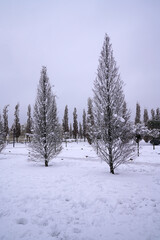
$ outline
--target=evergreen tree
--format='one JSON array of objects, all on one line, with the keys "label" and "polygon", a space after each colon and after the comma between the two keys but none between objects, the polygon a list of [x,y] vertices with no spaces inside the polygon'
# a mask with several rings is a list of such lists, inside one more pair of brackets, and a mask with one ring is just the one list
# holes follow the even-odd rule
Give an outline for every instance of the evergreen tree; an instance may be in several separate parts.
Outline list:
[{"label": "evergreen tree", "polygon": [[45,161],[45,165],[47,168],[49,160],[56,156],[61,150],[61,144],[62,142],[60,125],[58,121],[57,112],[57,108],[56,104],[55,97],[52,92],[51,86],[49,82],[49,79],[47,75],[47,71],[46,67],[42,67],[41,75],[38,87],[37,94],[36,102],[35,102],[33,118],[34,118],[34,132],[32,142],[31,144],[33,157],[37,159]]},{"label": "evergreen tree", "polygon": [[128,122],[130,118],[130,112],[128,111],[126,102],[125,100],[122,108],[122,117],[126,123],[127,122]]},{"label": "evergreen tree", "polygon": [[73,135],[74,139],[77,139],[78,135],[78,128],[77,115],[77,110],[78,109],[74,108],[73,117]]},{"label": "evergreen tree", "polygon": [[95,146],[98,147],[98,152],[101,158],[110,166],[110,171],[113,175],[116,167],[130,159],[131,154],[132,155],[134,148],[133,144],[131,140],[132,134],[132,130],[130,121],[126,117],[126,121],[124,120],[127,114],[128,115],[130,114],[126,109],[126,113],[124,113],[123,108],[125,100],[123,90],[123,83],[118,73],[118,69],[115,62],[112,49],[108,35],[106,33],[104,42],[99,61],[98,73],[94,83],[94,102],[95,106],[94,110],[95,136]]},{"label": "evergreen tree", "polygon": [[155,120],[155,110],[153,109],[151,109],[151,120],[155,121],[153,120]]},{"label": "evergreen tree", "polygon": [[144,109],[143,120],[144,127],[146,128],[146,132],[145,130],[146,134],[144,135],[143,133],[143,138],[145,142],[148,142],[150,139],[148,127],[149,118],[148,114],[148,110],[146,109]]},{"label": "evergreen tree", "polygon": [[3,110],[3,121],[4,131],[5,141],[6,139],[6,138],[9,132],[8,121],[8,109],[9,105],[6,105]]},{"label": "evergreen tree", "polygon": [[27,117],[28,115],[26,128],[27,138],[27,142],[29,140],[30,143],[30,135],[32,132],[32,125],[33,121],[31,115],[31,106],[29,103],[28,108]]},{"label": "evergreen tree", "polygon": [[71,139],[73,136],[72,124],[70,122],[69,135]]},{"label": "evergreen tree", "polygon": [[68,106],[66,105],[64,112],[63,123],[62,124],[63,128],[63,132],[66,133],[70,132],[69,131],[68,117]]},{"label": "evergreen tree", "polygon": [[144,136],[148,134],[147,129],[142,123],[137,123],[134,127],[134,132],[133,130],[134,134],[134,138],[137,144],[137,155],[139,158],[139,146],[140,142]]},{"label": "evergreen tree", "polygon": [[84,109],[83,112],[83,132],[84,142],[86,138],[87,125],[86,120],[86,113]]},{"label": "evergreen tree", "polygon": [[86,136],[89,143],[90,144],[92,144],[93,140],[94,132],[94,121],[93,108],[93,104],[91,98],[88,98],[88,104],[87,119],[87,129],[86,127],[87,131]]},{"label": "evergreen tree", "polygon": [[79,123],[79,138],[82,139],[83,137],[82,125],[83,124]]},{"label": "evergreen tree", "polygon": [[1,114],[0,116],[0,153],[2,151],[5,146],[5,136],[3,124],[1,117]]},{"label": "evergreen tree", "polygon": [[158,107],[156,110],[155,120],[160,121],[160,109]]},{"label": "evergreen tree", "polygon": [[136,114],[135,121],[135,125],[139,123],[141,123],[141,119],[140,121],[141,115],[141,111],[139,103],[137,103],[136,106]]},{"label": "evergreen tree", "polygon": [[14,137],[16,138],[16,142],[18,142],[18,139],[21,134],[21,127],[19,117],[19,103],[17,103],[15,107],[15,111],[14,116],[15,116],[14,123],[12,128]]},{"label": "evergreen tree", "polygon": [[148,110],[146,109],[144,109],[143,121],[145,126],[147,126],[149,118],[148,114]]}]

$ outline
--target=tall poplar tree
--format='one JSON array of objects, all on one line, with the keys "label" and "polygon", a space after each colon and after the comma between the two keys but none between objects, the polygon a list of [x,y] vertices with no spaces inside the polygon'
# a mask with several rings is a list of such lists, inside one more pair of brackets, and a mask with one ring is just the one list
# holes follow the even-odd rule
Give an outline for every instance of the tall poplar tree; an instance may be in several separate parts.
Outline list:
[{"label": "tall poplar tree", "polygon": [[73,135],[74,139],[77,139],[78,135],[78,127],[77,114],[77,110],[78,109],[74,108],[73,115]]},{"label": "tall poplar tree", "polygon": [[32,141],[31,145],[32,149],[32,154],[34,158],[44,161],[46,167],[48,166],[48,162],[58,154],[61,150],[62,149],[61,144],[62,142],[60,125],[58,121],[57,112],[57,107],[55,97],[52,92],[51,86],[47,74],[47,69],[46,67],[42,67],[41,75],[37,91],[37,95],[35,103],[33,116],[34,126],[34,132]]},{"label": "tall poplar tree", "polygon": [[0,115],[0,153],[2,151],[5,145],[5,137],[3,123],[1,117],[1,113]]},{"label": "tall poplar tree", "polygon": [[151,109],[151,120],[155,121],[153,120],[155,120],[155,110],[153,109]]},{"label": "tall poplar tree", "polygon": [[147,126],[149,120],[148,111],[147,109],[144,109],[143,121],[145,126]]},{"label": "tall poplar tree", "polygon": [[141,110],[140,105],[138,102],[136,105],[136,112],[135,121],[134,136],[135,140],[137,144],[137,156],[139,156],[139,148],[140,142],[142,139],[142,137],[144,133],[144,126],[141,122]]},{"label": "tall poplar tree", "polygon": [[73,136],[72,124],[70,123],[69,133],[69,137],[72,138]]},{"label": "tall poplar tree", "polygon": [[79,121],[79,138],[82,139],[83,137],[82,125]]},{"label": "tall poplar tree", "polygon": [[86,136],[89,143],[90,144],[92,144],[94,135],[94,119],[93,110],[93,106],[92,99],[90,98],[88,98],[88,106],[87,117],[87,121]]},{"label": "tall poplar tree", "polygon": [[30,104],[28,105],[27,118],[28,116],[27,121],[26,128],[27,138],[27,142],[29,140],[30,143],[30,135],[32,132],[33,125],[32,127],[33,123],[33,122],[31,114],[31,105]]},{"label": "tall poplar tree", "polygon": [[16,142],[18,142],[18,139],[21,134],[21,128],[19,116],[19,103],[17,103],[15,107],[15,111],[14,116],[15,116],[14,123],[12,128],[13,130],[13,134],[16,139]]},{"label": "tall poplar tree", "polygon": [[160,121],[160,108],[157,108],[156,111],[155,120]]},{"label": "tall poplar tree", "polygon": [[131,140],[132,135],[132,131],[131,124],[128,117],[129,113],[127,109],[124,112],[124,107],[125,97],[123,91],[123,83],[118,72],[118,67],[116,66],[116,62],[113,55],[112,47],[110,43],[110,39],[106,33],[105,37],[104,42],[99,61],[97,76],[94,82],[94,110],[95,138],[95,147],[98,148],[98,153],[101,158],[109,165],[111,174],[114,174],[115,169],[121,164],[129,160],[134,150],[134,146]]},{"label": "tall poplar tree", "polygon": [[6,105],[3,110],[3,120],[4,132],[5,140],[9,132],[8,121],[8,109],[9,105]]},{"label": "tall poplar tree", "polygon": [[83,111],[83,126],[82,124],[83,129],[83,133],[84,141],[86,140],[86,134],[87,128],[86,130],[87,126],[86,119],[86,113],[84,109]]},{"label": "tall poplar tree", "polygon": [[64,133],[68,133],[69,131],[68,117],[68,106],[66,105],[65,107],[63,121],[62,125],[63,127],[63,131]]},{"label": "tall poplar tree", "polygon": [[142,123],[141,122],[140,118],[141,120],[141,112],[140,105],[138,102],[136,105],[136,112],[135,121],[135,125],[138,124]]}]

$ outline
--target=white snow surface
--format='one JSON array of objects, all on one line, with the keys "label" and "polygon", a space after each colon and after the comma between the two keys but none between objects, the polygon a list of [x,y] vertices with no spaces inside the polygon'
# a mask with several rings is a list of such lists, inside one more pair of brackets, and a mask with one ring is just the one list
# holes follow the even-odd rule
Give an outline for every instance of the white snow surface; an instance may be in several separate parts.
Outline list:
[{"label": "white snow surface", "polygon": [[28,161],[28,150],[26,145],[17,143],[15,149],[9,144],[0,155],[0,240],[51,240],[55,239],[62,240],[150,240],[160,240],[160,145],[154,151],[151,145],[141,142],[140,157],[126,165],[121,165],[116,171],[115,175],[109,174],[109,169],[107,164],[99,159],[91,146],[83,142],[77,143],[69,143],[67,147],[64,146],[63,150],[59,156],[51,161],[48,168],[44,166],[44,163],[37,163]]}]

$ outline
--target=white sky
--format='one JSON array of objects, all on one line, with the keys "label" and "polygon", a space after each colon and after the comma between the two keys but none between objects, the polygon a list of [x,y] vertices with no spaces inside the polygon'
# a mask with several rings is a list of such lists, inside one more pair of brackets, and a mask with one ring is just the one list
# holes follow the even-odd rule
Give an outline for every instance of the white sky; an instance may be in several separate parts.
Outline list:
[{"label": "white sky", "polygon": [[68,104],[70,115],[70,121],[72,121],[72,115],[74,107],[77,107],[80,121],[81,120],[82,110],[87,107],[87,101],[88,97],[92,97],[92,89],[98,65],[98,61],[102,47],[105,33],[110,36],[115,58],[119,67],[121,77],[125,84],[124,89],[128,106],[132,111],[132,117],[134,117],[136,102],[140,103],[143,112],[144,106],[148,109],[160,107],[160,0],[136,0],[134,1],[122,0],[34,0],[20,1],[22,0],[1,0],[0,5],[0,110],[2,114],[3,105],[10,104],[9,111],[9,117],[10,125],[13,121],[14,108],[18,101],[20,104],[20,119],[21,123],[25,123],[28,104],[34,105],[34,103],[42,65],[47,66],[49,79],[57,96],[57,102],[60,119],[63,117],[65,105]]}]

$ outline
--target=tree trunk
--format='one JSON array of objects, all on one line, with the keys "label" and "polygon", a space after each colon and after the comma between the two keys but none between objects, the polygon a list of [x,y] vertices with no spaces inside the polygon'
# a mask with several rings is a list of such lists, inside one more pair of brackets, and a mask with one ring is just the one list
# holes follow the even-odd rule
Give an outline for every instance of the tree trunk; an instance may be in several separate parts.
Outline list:
[{"label": "tree trunk", "polygon": [[112,158],[112,148],[110,145],[109,150],[109,163],[110,169],[110,173],[114,174],[114,170]]},{"label": "tree trunk", "polygon": [[98,140],[97,142],[97,156],[99,152],[98,151],[99,150],[98,147]]},{"label": "tree trunk", "polygon": [[137,143],[137,154],[139,158],[139,140]]},{"label": "tree trunk", "polygon": [[49,161],[45,160],[45,167],[48,167],[48,162]]},{"label": "tree trunk", "polygon": [[113,165],[112,163],[110,166],[110,173],[114,174],[114,170]]},{"label": "tree trunk", "polygon": [[114,174],[114,169],[112,159],[112,157],[109,158],[111,158],[110,161],[109,165],[110,167],[110,173]]}]

